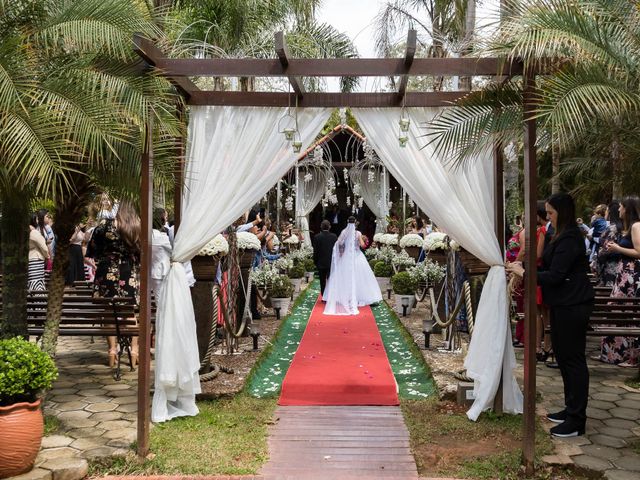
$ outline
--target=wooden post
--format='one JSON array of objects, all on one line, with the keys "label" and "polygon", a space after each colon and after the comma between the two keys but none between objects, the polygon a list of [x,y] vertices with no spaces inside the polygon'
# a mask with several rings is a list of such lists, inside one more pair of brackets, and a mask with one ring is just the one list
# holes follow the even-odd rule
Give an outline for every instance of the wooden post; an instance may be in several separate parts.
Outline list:
[{"label": "wooden post", "polygon": [[150,407],[149,401],[150,387],[150,358],[151,338],[150,334],[151,320],[151,302],[150,275],[152,239],[153,173],[153,118],[150,108],[147,113],[148,117],[144,133],[145,137],[142,157],[140,206],[141,226],[140,306],[139,321],[139,351],[138,384],[137,435],[137,455],[142,458],[146,457],[149,451]]},{"label": "wooden post", "polygon": [[527,68],[524,78],[523,106],[524,116],[524,173],[525,195],[525,245],[526,251],[524,268],[526,273],[524,279],[525,307],[524,330],[525,334],[524,363],[524,407],[523,440],[522,450],[525,473],[530,476],[534,474],[535,440],[536,363],[535,353],[536,349],[536,318],[537,314],[536,295],[536,272],[537,268],[536,229],[537,176],[536,153],[536,122],[534,118],[535,73]]},{"label": "wooden post", "polygon": [[[185,139],[181,136],[176,139],[176,147],[178,158],[177,170],[175,174],[174,185],[174,240],[181,221],[181,210],[184,179],[185,155]],[[184,107],[182,103],[179,103],[177,110],[178,119],[182,122],[184,121]]]},{"label": "wooden post", "polygon": [[[505,230],[504,207],[504,157],[501,144],[497,143],[494,148],[493,156],[494,166],[494,201],[495,211],[494,215],[495,231],[501,252],[504,256],[505,246]],[[501,414],[503,411],[503,388],[504,380],[501,374],[500,383],[494,399],[494,404],[493,408],[495,413]],[[510,328],[510,319],[507,318],[508,328]]]}]

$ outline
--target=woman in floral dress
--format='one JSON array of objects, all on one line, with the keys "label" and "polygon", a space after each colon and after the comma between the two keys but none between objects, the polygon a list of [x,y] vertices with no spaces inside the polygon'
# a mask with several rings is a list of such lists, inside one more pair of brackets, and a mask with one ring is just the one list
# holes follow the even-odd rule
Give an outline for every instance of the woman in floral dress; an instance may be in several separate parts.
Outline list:
[{"label": "woman in floral dress", "polygon": [[[619,298],[640,296],[640,197],[629,197],[620,202],[619,213],[624,225],[618,242],[608,242],[603,246],[608,253],[620,255],[616,267],[616,275],[611,295],[613,297]],[[601,360],[607,363],[617,364],[621,366],[637,366],[640,353],[640,339],[635,337],[608,337],[603,338],[601,345]]]},{"label": "woman in floral dress", "polygon": [[[596,264],[596,272],[598,280],[598,286],[613,287],[616,277],[616,273],[618,262],[620,259],[620,254],[611,253],[600,247],[597,255]],[[619,214],[619,209],[620,203],[616,201],[608,205],[605,215],[605,218],[609,224],[606,230],[601,236],[601,246],[611,242],[618,243],[620,242],[621,233],[623,229],[622,221]]]},{"label": "woman in floral dress", "polygon": [[[134,297],[139,302],[140,237],[140,219],[132,204],[124,200],[120,205],[115,219],[105,219],[94,231],[87,249],[87,256],[93,258],[96,264],[93,292],[93,296],[99,298],[126,297]],[[111,336],[107,338],[109,349],[109,365],[114,367],[117,355],[116,337]],[[137,362],[138,352],[137,337],[132,338],[132,362],[134,366]]]}]

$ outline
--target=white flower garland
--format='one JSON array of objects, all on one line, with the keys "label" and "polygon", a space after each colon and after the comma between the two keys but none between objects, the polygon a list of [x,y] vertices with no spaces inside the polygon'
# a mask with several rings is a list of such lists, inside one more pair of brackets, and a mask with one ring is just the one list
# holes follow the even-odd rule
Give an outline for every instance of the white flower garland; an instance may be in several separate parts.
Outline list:
[{"label": "white flower garland", "polygon": [[374,233],[373,240],[374,242],[381,243],[381,239],[383,235],[382,233],[376,233],[375,235]]},{"label": "white flower garland", "polygon": [[299,243],[299,239],[297,235],[293,234],[287,238],[283,240],[283,243],[288,244],[297,244]]},{"label": "white flower garland", "polygon": [[219,255],[223,256],[227,254],[229,250],[229,246],[228,242],[224,236],[220,234],[219,234],[208,243],[198,253],[198,255],[207,256],[212,256]]},{"label": "white flower garland", "polygon": [[403,236],[400,240],[399,244],[401,248],[410,247],[423,247],[424,239],[417,234],[411,233]]},{"label": "white flower garland", "polygon": [[237,238],[237,245],[239,249],[249,249],[258,250],[262,247],[260,241],[254,233],[246,232],[239,232],[236,234]]}]

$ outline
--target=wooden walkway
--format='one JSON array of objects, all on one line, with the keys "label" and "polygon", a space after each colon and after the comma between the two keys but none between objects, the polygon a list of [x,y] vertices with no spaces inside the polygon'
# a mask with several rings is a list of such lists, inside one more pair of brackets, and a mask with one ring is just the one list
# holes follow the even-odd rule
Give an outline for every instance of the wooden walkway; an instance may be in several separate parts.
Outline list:
[{"label": "wooden walkway", "polygon": [[415,462],[410,450],[409,437],[400,408],[396,406],[281,406],[276,409],[274,425],[270,428],[269,443],[270,458],[261,471],[262,478],[273,480],[310,480],[383,479],[416,480],[418,476]]}]

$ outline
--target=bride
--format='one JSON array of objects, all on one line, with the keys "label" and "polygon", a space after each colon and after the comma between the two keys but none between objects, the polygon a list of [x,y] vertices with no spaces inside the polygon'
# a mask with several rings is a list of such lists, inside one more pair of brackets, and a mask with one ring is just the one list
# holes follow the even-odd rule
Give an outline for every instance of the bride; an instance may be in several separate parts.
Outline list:
[{"label": "bride", "polygon": [[364,247],[364,242],[361,233],[355,229],[355,217],[351,216],[348,220],[348,225],[341,233],[333,248],[330,274],[323,297],[326,302],[324,314],[331,315],[355,315],[359,313],[358,307],[382,301],[381,292],[374,275],[360,247]]}]

